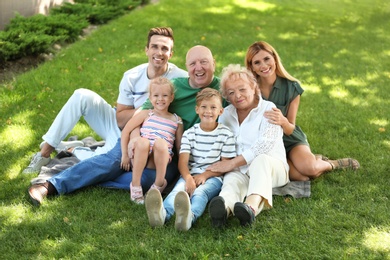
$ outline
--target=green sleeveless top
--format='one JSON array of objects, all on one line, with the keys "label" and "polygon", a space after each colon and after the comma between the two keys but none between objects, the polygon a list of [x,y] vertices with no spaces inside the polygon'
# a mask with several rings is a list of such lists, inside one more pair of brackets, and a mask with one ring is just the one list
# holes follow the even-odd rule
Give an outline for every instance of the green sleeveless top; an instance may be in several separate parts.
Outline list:
[{"label": "green sleeveless top", "polygon": [[[284,116],[287,116],[288,111],[290,103],[299,95],[301,95],[304,91],[298,82],[292,81],[278,76],[275,82],[268,99],[264,98],[262,99],[268,100],[274,103],[282,112]],[[286,154],[294,147],[301,144],[309,146],[306,135],[301,129],[297,124],[292,134],[288,136],[286,135],[283,136],[284,145],[286,150]]]}]

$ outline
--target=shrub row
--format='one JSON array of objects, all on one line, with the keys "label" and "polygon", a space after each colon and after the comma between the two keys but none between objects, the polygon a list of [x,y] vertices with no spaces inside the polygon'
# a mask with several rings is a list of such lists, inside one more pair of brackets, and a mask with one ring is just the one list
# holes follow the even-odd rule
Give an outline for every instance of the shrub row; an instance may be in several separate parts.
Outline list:
[{"label": "shrub row", "polygon": [[103,24],[128,12],[138,6],[148,1],[132,0],[75,0],[76,4],[65,3],[59,7],[51,9],[50,15],[46,16],[39,14],[29,17],[25,17],[18,15],[9,22],[4,31],[0,31],[0,63],[11,60],[15,60],[30,55],[37,55],[46,52],[55,43],[68,43],[76,41],[84,28],[91,24]]}]

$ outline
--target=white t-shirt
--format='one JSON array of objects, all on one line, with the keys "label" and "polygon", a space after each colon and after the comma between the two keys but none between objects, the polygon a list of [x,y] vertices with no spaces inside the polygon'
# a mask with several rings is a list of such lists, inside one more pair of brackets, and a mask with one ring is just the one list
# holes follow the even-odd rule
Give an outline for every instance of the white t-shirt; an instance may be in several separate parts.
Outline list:
[{"label": "white t-shirt", "polygon": [[[133,68],[125,72],[119,86],[119,93],[117,103],[124,105],[131,106],[135,108],[139,107],[145,102],[148,97],[148,87],[150,80],[147,75],[147,71],[148,63],[144,63]],[[186,71],[179,68],[175,65],[171,63],[168,63],[168,68],[167,72],[162,76],[169,79],[180,77],[188,77],[188,73]]]}]

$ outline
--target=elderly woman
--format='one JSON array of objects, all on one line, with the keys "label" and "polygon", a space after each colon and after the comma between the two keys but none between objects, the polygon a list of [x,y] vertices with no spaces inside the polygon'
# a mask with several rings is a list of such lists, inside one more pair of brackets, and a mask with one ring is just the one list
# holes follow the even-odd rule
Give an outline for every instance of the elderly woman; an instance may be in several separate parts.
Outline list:
[{"label": "elderly woman", "polygon": [[223,96],[231,103],[224,111],[219,120],[233,131],[236,141],[236,147],[238,156],[230,160],[218,162],[210,166],[208,170],[219,172],[227,172],[224,177],[221,193],[210,202],[209,211],[214,227],[223,227],[226,223],[227,217],[233,213],[239,220],[241,225],[251,225],[264,207],[272,207],[272,188],[282,186],[289,182],[288,172],[289,168],[283,143],[283,130],[281,126],[272,123],[264,116],[264,112],[276,107],[273,103],[262,99],[255,79],[252,73],[239,65],[230,65],[223,69],[220,88]]}]

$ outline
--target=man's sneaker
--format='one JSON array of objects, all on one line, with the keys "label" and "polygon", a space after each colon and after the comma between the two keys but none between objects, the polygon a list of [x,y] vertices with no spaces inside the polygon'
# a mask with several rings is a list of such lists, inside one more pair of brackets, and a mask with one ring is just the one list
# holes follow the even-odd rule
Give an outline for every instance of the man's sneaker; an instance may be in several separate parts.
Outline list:
[{"label": "man's sneaker", "polygon": [[175,225],[175,229],[179,231],[186,231],[190,229],[192,224],[193,215],[191,209],[190,201],[187,192],[183,191],[179,191],[175,196],[174,205],[176,216]]},{"label": "man's sneaker", "polygon": [[[66,151],[71,148],[80,147],[84,147],[84,142],[77,140],[73,141],[61,141],[60,143],[55,149],[58,153],[65,150]],[[40,145],[40,149],[42,149],[43,145],[47,142],[43,141]]]},{"label": "man's sneaker", "polygon": [[29,195],[32,202],[34,206],[40,206],[45,198],[47,197],[48,193],[48,182],[41,184],[36,184],[31,186],[28,190]]},{"label": "man's sneaker", "polygon": [[145,199],[145,205],[149,222],[152,228],[153,227],[163,226],[165,222],[166,215],[166,211],[163,206],[163,203],[160,191],[156,189],[150,189],[147,193]]},{"label": "man's sneaker", "polygon": [[209,206],[209,214],[212,222],[212,226],[217,228],[221,228],[225,227],[227,219],[227,212],[224,199],[220,196],[216,196],[210,201]]},{"label": "man's sneaker", "polygon": [[23,170],[23,173],[31,173],[40,172],[41,168],[41,167],[46,165],[50,162],[51,158],[50,157],[48,158],[42,157],[40,151],[33,156],[31,161],[28,167]]}]

